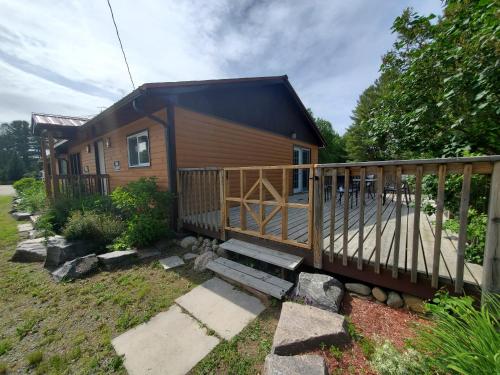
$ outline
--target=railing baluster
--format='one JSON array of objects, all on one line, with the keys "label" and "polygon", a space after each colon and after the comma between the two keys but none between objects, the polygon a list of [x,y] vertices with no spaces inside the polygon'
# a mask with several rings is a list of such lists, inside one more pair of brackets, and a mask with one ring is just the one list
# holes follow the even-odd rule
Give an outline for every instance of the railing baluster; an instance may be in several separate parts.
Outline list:
[{"label": "railing baluster", "polygon": [[323,184],[324,186],[323,172],[322,168],[315,168],[314,185],[314,222],[313,245],[313,251],[314,267],[318,269],[322,269],[323,245]]},{"label": "railing baluster", "polygon": [[402,169],[399,165],[396,169],[396,182],[395,180],[396,188],[396,220],[395,227],[394,250],[393,256],[392,277],[394,278],[398,278],[399,262],[400,241],[401,235],[401,222],[402,200],[402,182],[401,178],[402,174]]},{"label": "railing baluster", "polygon": [[364,237],[364,222],[365,200],[365,188],[366,172],[366,168],[360,168],[360,202],[359,221],[359,225],[358,248],[358,253],[357,266],[358,270],[362,270],[363,266],[363,259]]},{"label": "railing baluster", "polygon": [[241,230],[246,230],[247,226],[246,213],[246,211],[244,203],[244,197],[246,193],[246,184],[244,170],[241,169],[240,172],[240,222],[240,226]]},{"label": "railing baluster", "polygon": [[263,204],[264,197],[263,182],[263,170],[261,167],[259,170],[259,220],[260,222],[258,223],[261,235],[265,234],[265,227],[264,223],[265,215],[265,208]]},{"label": "railing baluster", "polygon": [[350,170],[347,168],[345,168],[344,173],[344,190],[343,194],[344,198],[344,202],[343,209],[344,209],[343,216],[344,214],[343,223],[343,265],[347,267],[348,261],[348,232],[349,210],[349,198],[350,200],[349,194],[350,180],[349,182],[350,176]]},{"label": "railing baluster", "polygon": [[457,251],[457,256],[455,290],[456,293],[461,293],[463,288],[464,266],[465,249],[466,245],[467,237],[468,210],[469,206],[472,165],[470,164],[465,164],[464,166],[460,205],[459,212],[460,216],[459,231]]},{"label": "railing baluster", "polygon": [[381,245],[382,223],[382,203],[384,191],[384,171],[383,167],[377,167],[377,179],[376,183],[377,195],[377,201],[376,224],[376,234],[375,257],[375,261],[374,268],[376,274],[380,273],[380,263]]},{"label": "railing baluster", "polygon": [[446,165],[440,164],[438,171],[438,185],[436,206],[435,235],[434,249],[433,256],[432,279],[431,284],[433,288],[438,288],[439,280],[439,269],[441,250],[442,226],[443,222],[444,202],[445,185],[446,173]]},{"label": "railing baluster", "polygon": [[337,170],[335,167],[332,171],[332,186],[330,208],[330,249],[329,258],[330,262],[333,262],[334,256],[335,227],[336,207],[337,183]]},{"label": "railing baluster", "polygon": [[282,173],[282,215],[281,232],[281,236],[282,240],[286,240],[288,237],[288,205],[287,207],[289,191],[289,186],[288,175],[289,177],[288,169],[283,168]]},{"label": "railing baluster", "polygon": [[311,165],[308,169],[308,176],[309,180],[308,187],[308,213],[307,218],[308,216],[308,248],[311,249],[313,245],[312,243],[313,239],[313,216],[314,194],[314,169]]},{"label": "railing baluster", "polygon": [[419,239],[420,235],[420,223],[421,203],[422,183],[423,169],[422,165],[418,165],[416,169],[416,177],[415,200],[414,219],[413,230],[412,247],[411,270],[411,274],[410,279],[412,283],[417,283],[418,265]]}]

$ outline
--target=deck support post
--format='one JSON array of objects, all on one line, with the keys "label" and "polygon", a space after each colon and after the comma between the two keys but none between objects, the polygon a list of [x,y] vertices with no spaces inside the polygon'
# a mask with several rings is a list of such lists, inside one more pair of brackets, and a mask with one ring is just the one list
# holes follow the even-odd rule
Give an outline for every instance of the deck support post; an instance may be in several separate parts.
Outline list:
[{"label": "deck support post", "polygon": [[50,131],[48,134],[49,149],[50,155],[49,154],[50,160],[50,170],[52,186],[52,196],[55,200],[58,194],[58,185],[57,174],[56,167],[57,169],[56,162],[54,140],[53,134]]},{"label": "deck support post", "polygon": [[482,304],[487,302],[487,294],[500,293],[500,227],[500,161],[495,162],[491,179],[489,202],[487,235],[484,256],[482,280]]},{"label": "deck support post", "polygon": [[46,193],[47,198],[50,199],[52,198],[52,192],[49,172],[49,168],[48,163],[46,150],[47,150],[45,134],[42,134],[40,138],[41,146],[41,156],[43,164],[44,177],[44,181]]},{"label": "deck support post", "polygon": [[313,238],[314,267],[318,269],[322,269],[323,241],[323,185],[324,180],[322,168],[315,168],[314,177],[313,202],[313,233],[310,234]]}]

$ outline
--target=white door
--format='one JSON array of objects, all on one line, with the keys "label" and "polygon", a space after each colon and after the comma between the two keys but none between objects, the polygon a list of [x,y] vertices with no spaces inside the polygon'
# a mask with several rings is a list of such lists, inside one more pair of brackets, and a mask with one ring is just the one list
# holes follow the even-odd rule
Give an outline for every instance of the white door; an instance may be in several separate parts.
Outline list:
[{"label": "white door", "polygon": [[[309,178],[309,169],[293,169],[293,192],[296,193],[307,192],[309,184],[308,178]],[[310,149],[297,146],[294,146],[293,153],[293,164],[297,165],[310,163]]]},{"label": "white door", "polygon": [[[104,149],[104,144],[102,140],[101,140],[97,142],[98,166],[99,164],[99,174],[106,174],[105,155]],[[107,185],[103,179],[100,179],[101,189],[102,193],[107,194],[108,194],[107,187]]]}]

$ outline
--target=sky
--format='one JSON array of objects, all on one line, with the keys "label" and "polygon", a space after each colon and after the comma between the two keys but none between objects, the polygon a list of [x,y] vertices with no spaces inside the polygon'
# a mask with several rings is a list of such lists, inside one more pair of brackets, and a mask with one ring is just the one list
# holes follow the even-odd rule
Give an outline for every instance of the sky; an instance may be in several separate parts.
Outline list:
[{"label": "sky", "polygon": [[[350,116],[360,94],[377,78],[382,55],[391,48],[395,38],[390,29],[393,21],[407,6],[422,14],[441,13],[442,5],[439,0],[331,0],[327,1],[193,0],[110,0],[136,87],[145,82],[192,80],[279,75],[286,74],[306,106],[312,109],[315,115],[329,120],[341,135],[351,123]],[[0,0],[0,122],[22,119],[29,121],[32,112],[82,116],[94,116],[130,92],[132,87],[122,56],[106,0]]]}]

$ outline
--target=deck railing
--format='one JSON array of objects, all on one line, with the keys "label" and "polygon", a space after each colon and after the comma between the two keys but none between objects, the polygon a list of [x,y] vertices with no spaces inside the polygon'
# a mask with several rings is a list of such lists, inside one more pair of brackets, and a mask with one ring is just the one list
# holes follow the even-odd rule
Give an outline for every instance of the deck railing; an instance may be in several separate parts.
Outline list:
[{"label": "deck railing", "polygon": [[110,191],[109,178],[109,174],[87,174],[83,175],[60,175],[56,176],[57,190],[58,194],[72,197],[96,194],[104,195],[108,195]]}]

